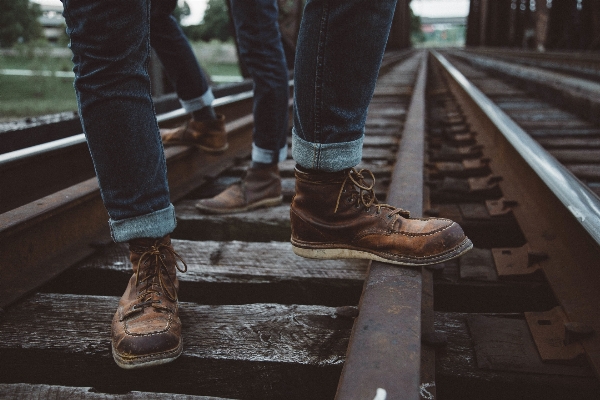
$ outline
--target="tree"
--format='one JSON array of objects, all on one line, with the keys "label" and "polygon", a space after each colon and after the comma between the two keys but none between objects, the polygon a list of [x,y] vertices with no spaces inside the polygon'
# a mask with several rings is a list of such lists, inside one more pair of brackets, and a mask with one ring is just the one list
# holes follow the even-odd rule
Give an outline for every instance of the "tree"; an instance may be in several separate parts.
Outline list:
[{"label": "tree", "polygon": [[421,43],[425,41],[425,36],[421,29],[422,22],[420,17],[414,14],[411,8],[410,10],[410,29],[411,37],[413,42]]},{"label": "tree", "polygon": [[0,0],[0,47],[10,47],[21,40],[26,42],[36,38],[41,37],[42,29],[38,19],[41,14],[41,10],[39,5],[35,3],[30,3],[29,0]]},{"label": "tree", "polygon": [[182,6],[177,5],[172,14],[176,20],[180,23],[181,23],[181,19],[185,17],[190,15],[191,11],[187,2],[184,1]]},{"label": "tree", "polygon": [[202,23],[199,25],[184,27],[184,31],[190,40],[198,40],[209,41],[213,39],[217,39],[221,41],[226,41],[232,37],[231,33],[229,13],[226,0],[209,0],[207,5]]}]

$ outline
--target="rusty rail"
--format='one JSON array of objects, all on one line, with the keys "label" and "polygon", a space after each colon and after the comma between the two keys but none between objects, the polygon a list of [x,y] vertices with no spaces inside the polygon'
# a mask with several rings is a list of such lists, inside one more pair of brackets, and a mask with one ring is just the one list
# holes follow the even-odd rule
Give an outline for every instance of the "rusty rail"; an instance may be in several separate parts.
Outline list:
[{"label": "rusty rail", "polygon": [[[0,283],[0,309],[5,307],[59,274],[72,265],[94,252],[97,246],[110,241],[106,223],[108,217],[101,200],[96,178],[92,178],[85,181],[1,214],[0,219],[0,269],[2,276]],[[186,147],[174,147],[165,149],[172,202],[179,199],[209,179],[215,177],[235,161],[248,155],[251,148],[251,134],[253,123],[251,94],[245,93],[215,102],[219,108],[227,107],[229,120],[226,126],[230,148],[224,155],[211,155]],[[176,123],[186,116],[182,109],[158,117],[160,123]],[[72,140],[86,140],[81,135]],[[10,160],[10,153],[3,158]]]},{"label": "rusty rail", "polygon": [[[371,262],[360,303],[360,312],[354,324],[345,362],[336,396],[338,400],[357,399],[372,399],[383,390],[389,399],[419,399],[421,348],[421,312],[422,276],[419,269],[396,266],[379,262]],[[392,177],[387,202],[409,209],[415,215],[421,215],[423,208],[423,172],[425,83],[427,72],[426,57],[423,56],[408,112],[397,160]]]},{"label": "rusty rail", "polygon": [[521,226],[529,245],[533,250],[547,253],[548,258],[540,263],[551,287],[570,322],[586,326],[595,332],[580,341],[597,376],[600,376],[600,274],[600,199],[551,156],[490,100],[475,87],[439,53],[433,52],[434,58],[444,69],[453,92],[465,109],[478,117],[474,130],[489,133],[480,139],[492,161],[493,170],[504,178],[499,184],[506,198],[519,199],[526,207],[515,207],[513,211]]},{"label": "rusty rail", "polygon": [[[4,154],[0,154],[0,187],[4,188],[0,194],[0,213],[10,210],[93,177],[95,173],[87,147],[85,137],[83,133]],[[223,97],[215,100],[214,105],[217,112],[227,115],[228,120],[238,120],[251,112],[252,102],[252,91]],[[163,114],[158,115],[157,119],[160,125],[179,123],[187,116],[183,108]]]}]

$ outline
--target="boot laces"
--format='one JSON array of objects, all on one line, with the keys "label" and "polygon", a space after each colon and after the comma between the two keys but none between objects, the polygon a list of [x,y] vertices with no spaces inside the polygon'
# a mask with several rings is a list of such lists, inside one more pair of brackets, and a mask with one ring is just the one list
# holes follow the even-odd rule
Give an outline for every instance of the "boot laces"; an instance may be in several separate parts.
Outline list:
[{"label": "boot laces", "polygon": [[[174,302],[178,299],[173,279],[165,262],[165,256],[160,250],[168,252],[175,257],[175,268],[184,274],[187,270],[187,265],[180,255],[175,252],[169,244],[160,243],[157,241],[144,252],[140,257],[137,264],[136,279],[136,287],[139,285],[145,285],[139,292],[137,297],[141,302],[135,305],[134,309],[142,309],[148,306],[156,308],[167,308],[156,305],[162,302],[152,296],[155,294],[159,296],[163,293],[170,300]],[[140,275],[140,270],[144,267],[144,273],[142,278]],[[181,261],[184,267],[180,267],[178,260]]]},{"label": "boot laces", "polygon": [[[375,183],[375,179],[374,175],[370,170],[364,169],[357,171],[353,167],[347,171],[346,176],[341,186],[338,196],[334,213],[336,213],[339,207],[340,200],[349,179],[355,187],[359,189],[358,191],[354,190],[352,194],[351,201],[356,203],[359,208],[361,205],[368,209],[372,206],[377,207],[377,213],[380,213],[382,208],[393,210],[392,211],[387,218],[391,218],[394,216],[399,215],[405,218],[410,218],[410,212],[401,208],[397,208],[389,204],[379,203],[376,197],[374,189]],[[363,172],[370,175],[370,185],[366,181]]]}]

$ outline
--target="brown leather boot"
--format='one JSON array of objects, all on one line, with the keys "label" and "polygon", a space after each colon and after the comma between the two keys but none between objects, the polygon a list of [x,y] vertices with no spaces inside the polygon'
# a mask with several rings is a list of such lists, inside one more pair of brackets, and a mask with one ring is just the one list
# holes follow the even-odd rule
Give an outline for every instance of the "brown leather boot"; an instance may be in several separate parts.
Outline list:
[{"label": "brown leather boot", "polygon": [[217,119],[213,120],[197,122],[192,119],[188,121],[183,125],[177,128],[171,129],[160,129],[163,144],[166,146],[173,145],[192,145],[198,147],[203,150],[209,152],[223,152],[228,148],[227,135],[225,128],[225,117],[219,114]]},{"label": "brown leather boot", "polygon": [[[148,367],[170,362],[176,359],[182,352],[181,325],[178,315],[178,281],[176,275],[176,269],[182,272],[187,271],[187,265],[172,248],[169,236],[159,239],[137,239],[129,242],[130,258],[134,273],[131,278],[112,321],[112,349],[113,357],[118,366],[127,369]],[[178,265],[177,260],[183,262],[183,269]]]},{"label": "brown leather boot", "polygon": [[[460,226],[451,220],[438,218],[409,218],[409,212],[386,204],[378,203],[373,190],[375,180],[373,174],[366,170],[357,171],[352,169],[335,173],[313,174],[302,172],[296,169],[296,192],[290,209],[292,234],[291,239],[294,252],[302,257],[324,259],[357,258],[375,260],[399,265],[418,266],[439,263],[459,256],[472,248],[472,243],[464,234]],[[372,181],[369,185],[363,176],[369,174]]]},{"label": "brown leather boot", "polygon": [[281,204],[283,197],[281,193],[281,181],[277,164],[274,164],[272,167],[259,169],[249,168],[241,182],[235,183],[216,196],[210,199],[203,199],[197,202],[196,208],[205,213],[220,214],[242,212],[262,207],[269,207]]}]

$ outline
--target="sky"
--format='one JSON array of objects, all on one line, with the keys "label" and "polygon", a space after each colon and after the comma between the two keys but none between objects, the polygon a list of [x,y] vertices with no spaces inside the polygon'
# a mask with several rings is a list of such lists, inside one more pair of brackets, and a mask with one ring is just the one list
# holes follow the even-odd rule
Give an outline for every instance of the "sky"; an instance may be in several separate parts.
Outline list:
[{"label": "sky", "polygon": [[[469,0],[411,0],[411,7],[413,11],[416,15],[426,17],[452,17],[467,16],[469,9]],[[207,0],[186,0],[191,10],[191,15],[186,18],[181,22],[185,25],[198,24],[202,19],[206,5]],[[43,4],[61,5],[60,0],[31,0]]]}]

